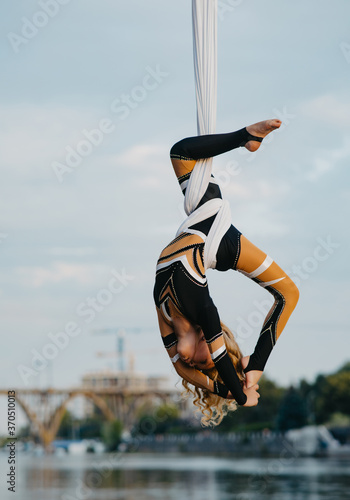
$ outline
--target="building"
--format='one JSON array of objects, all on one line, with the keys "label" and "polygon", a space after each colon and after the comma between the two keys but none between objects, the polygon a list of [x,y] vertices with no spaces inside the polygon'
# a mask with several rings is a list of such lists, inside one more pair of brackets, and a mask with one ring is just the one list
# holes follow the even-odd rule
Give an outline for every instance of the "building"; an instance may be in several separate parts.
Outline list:
[{"label": "building", "polygon": [[[157,406],[163,403],[174,404],[179,407],[183,418],[188,412],[188,401],[180,400],[181,389],[174,387],[167,376],[155,376],[133,371],[120,371],[107,369],[105,370],[87,373],[82,377],[82,388],[95,391],[100,394],[116,417],[124,422],[134,420],[140,409],[145,406]],[[91,416],[95,414],[96,408],[91,400],[85,398],[84,403],[84,415]]]},{"label": "building", "polygon": [[162,391],[167,392],[171,390],[171,388],[168,377],[162,376],[153,376],[135,372],[136,371],[117,371],[106,369],[106,370],[88,373],[83,376],[82,383],[83,387],[97,390],[110,389],[118,391],[143,392],[142,393]]}]

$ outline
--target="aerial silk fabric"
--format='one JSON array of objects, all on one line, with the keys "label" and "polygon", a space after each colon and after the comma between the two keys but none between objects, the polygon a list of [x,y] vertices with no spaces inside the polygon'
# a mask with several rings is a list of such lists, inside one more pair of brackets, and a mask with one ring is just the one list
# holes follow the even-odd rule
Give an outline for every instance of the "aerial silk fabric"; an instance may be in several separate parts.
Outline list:
[{"label": "aerial silk fabric", "polygon": [[[217,0],[192,0],[193,46],[195,85],[197,112],[197,135],[214,134],[216,127],[217,93]],[[213,215],[217,214],[206,240],[204,250],[204,268],[215,268],[217,251],[222,238],[231,225],[231,214],[228,202],[220,199],[210,200],[196,210],[197,206],[207,189],[211,176],[213,158],[198,160],[191,174],[186,190],[184,202],[185,213],[189,216],[179,228],[177,235],[184,231],[192,225]]]}]

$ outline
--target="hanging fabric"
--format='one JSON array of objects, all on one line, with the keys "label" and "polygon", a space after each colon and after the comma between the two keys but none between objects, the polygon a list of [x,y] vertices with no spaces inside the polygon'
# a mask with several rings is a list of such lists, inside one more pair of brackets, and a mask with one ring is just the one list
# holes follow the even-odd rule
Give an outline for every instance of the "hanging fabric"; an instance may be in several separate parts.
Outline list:
[{"label": "hanging fabric", "polygon": [[[198,135],[202,135],[215,133],[216,127],[217,93],[217,0],[192,0],[193,49],[195,85],[197,112],[197,131]],[[209,181],[212,169],[212,158],[198,162],[191,175],[187,189],[187,194],[185,198],[185,210],[188,216],[193,211],[206,191]]]},{"label": "hanging fabric", "polygon": [[[217,93],[217,0],[192,0],[193,46],[195,84],[197,113],[197,135],[214,134],[216,127]],[[186,190],[184,204],[185,212],[189,216],[179,228],[177,235],[192,225],[213,215],[217,215],[206,240],[204,252],[204,262],[205,270],[209,267],[214,268],[216,264],[216,255],[221,239],[229,228],[231,223],[231,214],[228,202],[220,199],[210,200],[195,211],[196,207],[206,191],[211,177],[213,158],[198,160],[191,174]]]}]

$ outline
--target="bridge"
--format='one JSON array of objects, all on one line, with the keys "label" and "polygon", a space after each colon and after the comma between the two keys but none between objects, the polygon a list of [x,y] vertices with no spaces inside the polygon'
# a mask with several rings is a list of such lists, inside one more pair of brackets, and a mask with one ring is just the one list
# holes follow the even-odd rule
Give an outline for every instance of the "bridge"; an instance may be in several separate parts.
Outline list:
[{"label": "bridge", "polygon": [[[186,404],[179,401],[179,391],[174,389],[164,390],[156,389],[138,390],[134,388],[132,390],[111,388],[93,388],[77,387],[69,389],[57,389],[53,388],[41,389],[11,389],[15,394],[16,402],[23,410],[31,426],[32,432],[38,436],[45,449],[50,447],[51,442],[55,439],[68,404],[75,398],[82,397],[92,401],[94,405],[100,409],[105,419],[111,421],[117,419],[121,421],[125,429],[130,430],[135,423],[137,411],[145,404],[154,402],[167,403],[176,401],[184,409]],[[0,389],[0,395],[8,396],[8,389]],[[19,408],[16,404],[16,413]]]}]

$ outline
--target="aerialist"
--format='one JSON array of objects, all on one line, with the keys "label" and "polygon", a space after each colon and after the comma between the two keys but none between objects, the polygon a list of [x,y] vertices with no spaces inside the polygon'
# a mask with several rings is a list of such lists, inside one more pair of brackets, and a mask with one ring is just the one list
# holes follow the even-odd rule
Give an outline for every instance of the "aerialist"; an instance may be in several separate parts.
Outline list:
[{"label": "aerialist", "polygon": [[[219,209],[223,203],[220,189],[212,173],[204,194],[190,215],[188,223],[181,226],[176,238],[162,251],[157,266],[154,296],[162,340],[178,374],[182,377],[185,388],[197,396],[194,402],[203,413],[202,421],[204,425],[217,425],[228,411],[236,409],[237,405],[254,406],[258,404],[258,383],[270,354],[298,301],[299,293],[295,284],[269,256],[254,245],[232,225],[227,230],[216,244],[213,265],[208,265],[207,260],[209,240],[220,225],[222,214]],[[274,303],[266,317],[254,351],[250,356],[243,357],[232,333],[221,321],[217,310],[209,294],[207,279],[205,273],[208,266],[221,271],[232,269],[239,271],[263,287],[274,296]],[[190,178],[197,161],[224,153],[242,146],[253,153],[258,149],[264,137],[281,125],[280,120],[274,119],[257,123],[232,133],[196,136],[181,140],[171,148],[170,155],[174,170],[184,194],[189,187]],[[195,386],[194,392],[189,388],[188,383]]]}]

